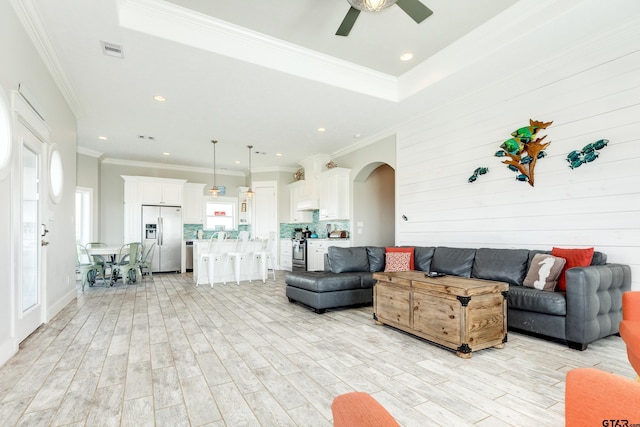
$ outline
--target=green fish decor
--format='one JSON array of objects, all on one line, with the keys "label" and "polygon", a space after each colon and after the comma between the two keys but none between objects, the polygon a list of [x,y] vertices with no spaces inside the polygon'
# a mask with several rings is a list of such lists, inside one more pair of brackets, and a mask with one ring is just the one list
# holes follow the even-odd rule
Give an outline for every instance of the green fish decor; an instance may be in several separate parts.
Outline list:
[{"label": "green fish decor", "polygon": [[506,165],[510,170],[517,173],[516,180],[522,182],[527,182],[529,185],[534,186],[534,171],[537,160],[546,157],[547,153],[543,150],[550,146],[550,142],[542,143],[546,136],[538,137],[538,132],[545,129],[550,126],[553,122],[546,122],[530,120],[528,126],[522,127],[516,130],[511,133],[512,138],[505,141],[500,145],[501,150],[495,153],[495,157],[508,157],[501,162]]},{"label": "green fish decor", "polygon": [[586,163],[590,163],[596,160],[599,156],[598,150],[601,150],[607,146],[610,140],[605,139],[601,139],[593,143],[587,144],[581,151],[575,150],[572,151],[568,154],[566,159],[571,169],[575,169]]},{"label": "green fish decor", "polygon": [[524,145],[522,141],[518,138],[511,138],[511,139],[504,141],[504,143],[500,145],[500,149],[501,148],[506,152],[510,154],[517,154],[522,151]]}]

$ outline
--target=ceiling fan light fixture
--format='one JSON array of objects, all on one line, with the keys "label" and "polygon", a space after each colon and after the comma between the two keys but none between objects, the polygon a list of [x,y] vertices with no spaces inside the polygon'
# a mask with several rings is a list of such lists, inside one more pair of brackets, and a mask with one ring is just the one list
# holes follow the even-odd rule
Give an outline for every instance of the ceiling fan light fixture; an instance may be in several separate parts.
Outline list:
[{"label": "ceiling fan light fixture", "polygon": [[383,9],[391,6],[397,2],[397,0],[347,0],[354,8],[364,11],[368,11],[370,12],[375,11],[379,11]]}]

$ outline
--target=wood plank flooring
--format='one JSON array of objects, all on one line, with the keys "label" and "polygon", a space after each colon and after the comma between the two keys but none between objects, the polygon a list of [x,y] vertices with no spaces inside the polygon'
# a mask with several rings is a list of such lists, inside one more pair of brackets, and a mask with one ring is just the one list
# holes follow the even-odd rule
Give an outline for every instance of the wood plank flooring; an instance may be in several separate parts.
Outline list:
[{"label": "wood plank flooring", "polygon": [[100,283],[79,293],[76,300],[22,343],[20,352],[0,368],[0,418],[2,425],[57,426],[332,426],[331,401],[339,394],[355,390],[368,392],[384,405],[403,426],[560,426],[564,425],[564,381],[566,372],[575,367],[593,367],[632,378],[636,377],[627,360],[624,344],[618,336],[594,342],[585,352],[571,350],[563,345],[511,332],[505,349],[485,349],[464,360],[453,353],[388,327],[374,325],[371,307],[329,311],[322,315],[287,301],[284,292],[284,272],[278,272],[276,281],[194,287],[191,274],[154,275],[154,279],[105,289]]}]

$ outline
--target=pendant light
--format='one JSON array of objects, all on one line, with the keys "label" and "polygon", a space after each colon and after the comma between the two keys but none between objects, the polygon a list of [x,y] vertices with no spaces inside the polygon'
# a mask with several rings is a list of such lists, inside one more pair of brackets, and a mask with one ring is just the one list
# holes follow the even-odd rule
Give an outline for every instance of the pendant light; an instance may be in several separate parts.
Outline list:
[{"label": "pendant light", "polygon": [[216,184],[216,145],[218,141],[214,140],[211,140],[211,141],[213,145],[213,183],[212,187],[209,191],[212,197],[218,197],[220,191],[219,190]]},{"label": "pendant light", "polygon": [[249,171],[248,175],[249,181],[249,187],[245,194],[248,199],[252,199],[255,193],[252,189],[251,186],[251,151],[253,147],[252,145],[248,145],[249,153]]}]

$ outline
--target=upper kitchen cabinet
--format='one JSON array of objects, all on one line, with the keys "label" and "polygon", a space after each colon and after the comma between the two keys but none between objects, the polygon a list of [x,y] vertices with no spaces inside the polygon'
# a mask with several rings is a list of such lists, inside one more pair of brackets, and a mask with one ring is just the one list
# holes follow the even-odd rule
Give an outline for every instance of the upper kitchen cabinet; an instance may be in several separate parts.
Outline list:
[{"label": "upper kitchen cabinet", "polygon": [[183,187],[187,180],[149,177],[143,176],[131,176],[121,175],[125,182],[124,187],[124,242],[140,241],[142,235],[141,226],[141,205],[161,205],[182,206]]},{"label": "upper kitchen cabinet", "polygon": [[173,205],[182,206],[182,199],[183,187],[185,180],[164,179],[160,178],[155,178],[152,180],[143,180],[139,182],[141,194],[141,202],[145,204]]},{"label": "upper kitchen cabinet", "polygon": [[204,189],[207,184],[197,183],[185,183],[183,190],[183,207],[182,211],[183,215],[183,223],[188,224],[203,224],[204,200]]},{"label": "upper kitchen cabinet", "polygon": [[299,210],[298,208],[299,202],[307,203],[304,201],[308,200],[307,188],[304,180],[300,180],[289,184],[290,196],[290,223],[307,223],[313,221],[313,210]]},{"label": "upper kitchen cabinet", "polygon": [[350,169],[337,167],[318,174],[319,216],[319,220],[345,220],[350,218]]}]

